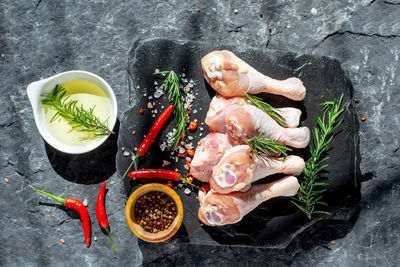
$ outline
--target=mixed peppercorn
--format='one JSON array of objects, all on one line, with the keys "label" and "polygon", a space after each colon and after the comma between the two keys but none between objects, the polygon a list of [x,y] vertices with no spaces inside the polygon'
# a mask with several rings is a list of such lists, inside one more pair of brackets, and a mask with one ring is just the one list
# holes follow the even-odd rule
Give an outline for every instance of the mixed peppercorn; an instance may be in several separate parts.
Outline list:
[{"label": "mixed peppercorn", "polygon": [[176,205],[173,199],[165,193],[157,191],[152,191],[145,194],[139,198],[135,204],[135,218],[137,223],[146,231],[152,233],[156,233],[168,229],[171,225],[175,218],[177,214],[177,210]]}]

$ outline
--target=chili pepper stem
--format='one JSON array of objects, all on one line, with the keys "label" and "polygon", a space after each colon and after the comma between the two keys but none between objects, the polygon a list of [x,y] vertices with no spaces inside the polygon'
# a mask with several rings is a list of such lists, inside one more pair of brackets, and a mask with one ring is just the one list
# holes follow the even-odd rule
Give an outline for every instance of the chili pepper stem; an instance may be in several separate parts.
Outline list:
[{"label": "chili pepper stem", "polygon": [[65,198],[61,198],[48,193],[38,189],[34,188],[33,189],[33,190],[39,192],[52,198],[62,203],[63,204],[65,204],[66,203],[66,199]]},{"label": "chili pepper stem", "polygon": [[122,178],[123,180],[127,174],[132,167],[134,163],[138,158],[142,156],[139,152],[137,152],[135,157],[127,169]]},{"label": "chili pepper stem", "polygon": [[114,255],[114,258],[116,258],[116,254],[112,238],[110,232],[109,226],[108,226],[104,227],[104,228],[108,235],[110,239]]},{"label": "chili pepper stem", "polygon": [[186,182],[186,178],[185,180],[181,175],[179,178],[179,180],[184,182],[194,187],[199,190],[201,189],[197,186],[187,181]]}]

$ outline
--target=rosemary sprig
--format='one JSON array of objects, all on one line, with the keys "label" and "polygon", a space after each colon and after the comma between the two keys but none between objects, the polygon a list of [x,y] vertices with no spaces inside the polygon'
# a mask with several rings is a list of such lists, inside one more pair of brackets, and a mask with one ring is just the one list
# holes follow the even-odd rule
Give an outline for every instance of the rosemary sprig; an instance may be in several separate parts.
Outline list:
[{"label": "rosemary sprig", "polygon": [[250,148],[250,159],[252,159],[254,155],[258,158],[259,158],[263,155],[270,155],[271,151],[275,153],[280,152],[286,159],[287,155],[286,151],[291,151],[291,149],[285,145],[282,145],[278,144],[273,140],[265,136],[256,136],[245,141],[246,143]]},{"label": "rosemary sprig", "polygon": [[321,182],[319,175],[320,171],[328,166],[328,164],[322,164],[329,159],[327,156],[323,156],[324,153],[328,151],[328,145],[333,138],[335,129],[342,123],[343,119],[338,120],[340,116],[345,109],[342,105],[343,93],[337,103],[336,98],[321,104],[324,114],[323,112],[322,120],[318,115],[317,120],[318,127],[314,128],[312,133],[314,146],[309,145],[311,157],[309,159],[303,172],[303,176],[300,182],[299,194],[291,200],[300,210],[304,212],[309,219],[311,219],[313,214],[321,213],[322,214],[329,214],[328,212],[315,209],[317,205],[327,206],[327,203],[322,201],[322,195],[327,189],[319,189],[330,184],[327,182]]},{"label": "rosemary sprig", "polygon": [[170,104],[174,105],[174,114],[176,125],[176,131],[173,136],[173,141],[172,148],[173,152],[177,147],[182,139],[184,139],[186,126],[189,120],[184,105],[184,98],[183,96],[187,94],[184,89],[185,83],[182,78],[173,71],[162,71],[153,74],[156,75],[160,75],[165,74],[167,76],[163,82],[159,89],[164,90],[168,90],[168,99]]},{"label": "rosemary sprig", "polygon": [[247,94],[245,91],[245,95],[249,101],[262,110],[270,116],[283,127],[287,127],[285,124],[285,118],[281,115],[279,113],[277,109],[273,107],[269,104],[263,101],[263,99],[254,95]]},{"label": "rosemary sprig", "polygon": [[95,106],[94,106],[88,110],[84,109],[82,105],[78,107],[78,101],[74,100],[68,101],[69,97],[70,96],[66,96],[66,89],[58,85],[56,85],[53,91],[48,94],[41,95],[42,99],[42,104],[49,106],[57,111],[50,121],[51,124],[56,118],[61,117],[70,122],[71,122],[72,128],[78,131],[91,133],[97,137],[107,135],[114,132],[108,128],[108,119],[102,122],[94,113]]}]

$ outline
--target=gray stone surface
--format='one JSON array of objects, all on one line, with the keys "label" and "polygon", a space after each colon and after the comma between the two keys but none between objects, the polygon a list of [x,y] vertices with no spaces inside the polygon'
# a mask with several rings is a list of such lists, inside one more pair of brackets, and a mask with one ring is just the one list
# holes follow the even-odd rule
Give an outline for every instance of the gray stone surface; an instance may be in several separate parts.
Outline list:
[{"label": "gray stone surface", "polygon": [[[351,266],[394,265],[400,260],[400,229],[397,225],[400,219],[399,125],[400,43],[399,1],[285,1],[56,1],[45,0],[19,1],[3,0],[0,4],[0,79],[1,85],[0,150],[1,168],[0,191],[0,249],[0,265],[12,266],[31,265],[143,265],[230,265],[234,262],[251,265]],[[294,243],[284,250],[277,250],[212,246],[165,244],[150,244],[138,241],[131,235],[125,221],[123,211],[125,196],[119,179],[115,173],[108,179],[107,209],[118,256],[116,262],[112,257],[108,238],[101,231],[97,224],[93,208],[100,183],[85,183],[83,179],[71,178],[66,170],[79,159],[56,154],[63,162],[63,172],[53,166],[50,157],[55,152],[48,149],[36,129],[24,88],[31,82],[65,70],[82,69],[97,73],[108,81],[116,92],[121,114],[128,108],[128,95],[129,79],[126,71],[128,54],[133,42],[140,37],[163,37],[216,42],[223,40],[243,48],[252,47],[264,49],[267,54],[270,48],[339,58],[354,85],[355,97],[362,99],[356,107],[357,116],[365,115],[367,120],[360,123],[361,170],[365,180],[361,186],[361,200],[359,216],[351,231],[335,243],[316,244],[311,241]],[[61,196],[88,198],[93,229],[91,249],[85,249],[79,218],[75,214],[49,204],[54,202],[33,192],[28,184],[50,191]]]}]

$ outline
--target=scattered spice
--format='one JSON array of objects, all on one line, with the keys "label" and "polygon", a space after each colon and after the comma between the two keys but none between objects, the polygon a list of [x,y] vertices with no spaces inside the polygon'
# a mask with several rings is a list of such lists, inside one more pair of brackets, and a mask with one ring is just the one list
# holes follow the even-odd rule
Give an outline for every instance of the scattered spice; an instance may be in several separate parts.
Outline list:
[{"label": "scattered spice", "polygon": [[6,178],[4,179],[5,183],[8,183],[10,181]]},{"label": "scattered spice", "polygon": [[190,130],[193,131],[197,128],[198,122],[196,118],[194,121],[190,122],[189,127]]},{"label": "scattered spice", "polygon": [[362,115],[361,118],[362,121],[365,121],[366,120],[366,116]]},{"label": "scattered spice", "polygon": [[282,28],[279,28],[278,32],[279,30],[279,33],[282,33],[283,29],[282,31]]},{"label": "scattered spice", "polygon": [[65,242],[65,240],[64,239],[60,239],[60,241],[63,245]]},{"label": "scattered spice", "polygon": [[359,103],[360,101],[359,97],[358,99],[357,97],[355,100],[355,103]]},{"label": "scattered spice", "polygon": [[143,114],[144,112],[143,108],[140,109],[140,114]]},{"label": "scattered spice", "polygon": [[189,169],[191,166],[191,161],[189,160],[186,161],[186,165]]},{"label": "scattered spice", "polygon": [[135,204],[135,219],[138,224],[146,231],[152,233],[156,233],[165,230],[169,228],[176,217],[177,213],[176,205],[173,199],[165,193],[157,191],[152,191],[145,194],[139,198]]},{"label": "scattered spice", "polygon": [[190,115],[190,111],[188,110],[186,110],[186,114],[189,115]]},{"label": "scattered spice", "polygon": [[171,163],[171,162],[164,160],[163,159],[162,167],[166,167],[170,165]]},{"label": "scattered spice", "polygon": [[263,13],[261,12],[259,12],[259,16],[262,18],[263,17]]},{"label": "scattered spice", "polygon": [[198,14],[199,13],[201,9],[199,7],[197,10]]},{"label": "scattered spice", "polygon": [[235,14],[237,14],[239,10],[235,8],[234,11]]},{"label": "scattered spice", "polygon": [[336,242],[337,241],[333,240],[332,239],[331,244],[336,244]]},{"label": "scattered spice", "polygon": [[179,157],[183,158],[184,156],[184,154],[183,153],[179,153],[178,156]]},{"label": "scattered spice", "polygon": [[286,27],[286,28],[290,29],[291,28],[291,24],[287,24]]},{"label": "scattered spice", "polygon": [[135,135],[136,133],[136,131],[134,129],[132,132],[132,135]]},{"label": "scattered spice", "polygon": [[172,185],[172,181],[168,180],[166,186],[167,186],[171,188],[173,184]]},{"label": "scattered spice", "polygon": [[195,153],[193,149],[187,149],[187,151],[186,151],[189,156],[192,157],[193,157]]},{"label": "scattered spice", "polygon": [[153,109],[153,104],[150,102],[148,102],[147,107],[149,109]]}]

